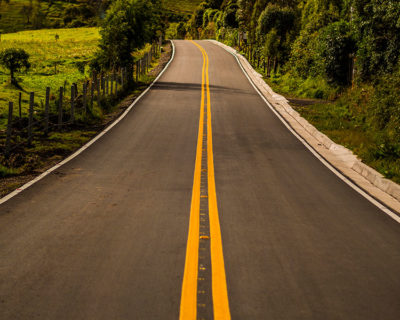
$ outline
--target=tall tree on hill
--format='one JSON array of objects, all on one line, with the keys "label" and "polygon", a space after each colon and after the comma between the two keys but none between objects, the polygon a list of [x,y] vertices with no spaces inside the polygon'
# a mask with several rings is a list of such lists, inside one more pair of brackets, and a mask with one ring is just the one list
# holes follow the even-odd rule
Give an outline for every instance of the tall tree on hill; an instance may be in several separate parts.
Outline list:
[{"label": "tall tree on hill", "polygon": [[156,28],[153,24],[158,21],[154,16],[154,2],[157,6],[157,1],[135,0],[117,0],[112,4],[107,13],[103,23],[101,31],[100,50],[97,55],[96,59],[96,63],[107,69],[114,69],[122,67],[126,67],[132,71],[134,61],[132,56],[132,52],[143,47],[147,42],[151,41],[154,36],[154,31]]},{"label": "tall tree on hill", "polygon": [[29,4],[27,5],[23,5],[21,9],[20,13],[26,17],[27,21],[27,22],[25,23],[30,24],[30,18],[33,11],[33,4],[32,0],[30,0]]}]

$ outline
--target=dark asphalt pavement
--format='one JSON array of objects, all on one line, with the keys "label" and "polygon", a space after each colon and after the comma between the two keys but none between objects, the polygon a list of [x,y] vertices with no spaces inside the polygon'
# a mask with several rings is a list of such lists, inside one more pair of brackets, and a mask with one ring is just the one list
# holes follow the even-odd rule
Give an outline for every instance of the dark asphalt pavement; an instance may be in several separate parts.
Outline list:
[{"label": "dark asphalt pavement", "polygon": [[[0,320],[28,319],[108,319],[178,319],[187,240],[200,107],[202,54],[191,42],[177,41],[175,59],[159,81],[121,122],[78,157],[15,197],[0,206]],[[369,319],[400,320],[400,225],[370,203],[339,179],[311,154],[285,127],[267,107],[245,77],[233,56],[208,41],[199,41],[209,56],[213,143],[216,186],[230,308],[232,319],[316,319]]]}]

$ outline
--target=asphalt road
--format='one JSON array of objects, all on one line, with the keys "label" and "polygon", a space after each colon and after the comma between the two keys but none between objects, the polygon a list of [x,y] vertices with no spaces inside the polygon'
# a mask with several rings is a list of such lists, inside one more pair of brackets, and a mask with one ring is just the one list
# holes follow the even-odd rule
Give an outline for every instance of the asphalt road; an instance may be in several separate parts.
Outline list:
[{"label": "asphalt road", "polygon": [[[203,55],[192,42],[176,41],[175,59],[159,81],[121,122],[83,153],[31,187],[0,206],[0,319],[116,319],[178,319],[181,305],[181,293],[188,238],[198,137],[202,82]],[[222,49],[208,42],[199,41],[209,56],[209,80],[216,193],[230,313],[232,319],[369,319],[400,320],[400,225],[394,221],[340,180],[311,154],[286,128],[266,106],[250,84],[233,57]]]}]

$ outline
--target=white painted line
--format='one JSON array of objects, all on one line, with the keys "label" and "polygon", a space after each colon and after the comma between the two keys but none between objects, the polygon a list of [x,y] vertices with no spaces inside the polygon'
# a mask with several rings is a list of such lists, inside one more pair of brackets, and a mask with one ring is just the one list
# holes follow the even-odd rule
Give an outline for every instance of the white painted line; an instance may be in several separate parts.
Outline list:
[{"label": "white painted line", "polygon": [[302,138],[276,110],[269,102],[260,91],[256,86],[243,67],[240,61],[236,55],[225,48],[221,46],[222,48],[233,56],[234,56],[238,64],[250,83],[253,87],[270,109],[287,128],[297,139],[301,141],[306,148],[319,160],[330,170],[343,181],[353,189],[377,207],[397,222],[400,223],[400,216],[381,203],[371,196],[352,181],[345,176],[320,155],[316,150],[309,145],[307,141]]},{"label": "white painted line", "polygon": [[63,165],[67,163],[76,157],[88,148],[98,140],[109,131],[123,119],[137,103],[151,88],[159,79],[167,69],[173,60],[175,55],[175,46],[173,41],[171,41],[172,47],[172,56],[167,64],[157,77],[142,94],[140,94],[130,106],[113,122],[109,126],[103,130],[95,137],[71,155],[51,168],[41,174],[34,179],[23,185],[4,197],[0,199],[0,204],[4,203],[20,193],[45,177]]}]

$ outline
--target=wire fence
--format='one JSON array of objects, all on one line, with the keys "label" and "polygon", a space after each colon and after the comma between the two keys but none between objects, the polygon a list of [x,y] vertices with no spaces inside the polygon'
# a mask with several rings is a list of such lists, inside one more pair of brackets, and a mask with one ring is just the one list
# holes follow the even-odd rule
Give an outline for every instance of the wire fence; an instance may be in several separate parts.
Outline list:
[{"label": "wire fence", "polygon": [[[105,107],[108,102],[116,98],[127,89],[130,81],[134,81],[139,82],[142,77],[148,73],[152,62],[154,58],[159,56],[161,49],[161,42],[157,43],[153,43],[149,51],[145,53],[143,57],[137,61],[129,72],[125,67],[110,73],[93,73],[91,79],[85,79],[81,84],[73,83],[68,89],[65,85],[59,88],[56,92],[51,92],[51,87],[46,87],[45,92],[45,102],[41,101],[40,105],[35,102],[35,92],[29,92],[29,101],[28,112],[23,115],[22,106],[22,94],[20,91],[17,106],[12,100],[8,104],[8,113],[6,130],[0,131],[0,154],[3,154],[6,158],[16,150],[27,146],[31,146],[35,135],[41,135],[42,138],[46,138],[50,132],[61,131],[68,127],[72,127],[87,122],[93,117],[94,107]],[[13,117],[15,109],[13,108],[18,108],[17,117]]]}]

